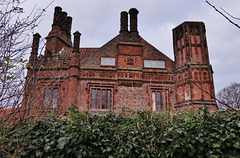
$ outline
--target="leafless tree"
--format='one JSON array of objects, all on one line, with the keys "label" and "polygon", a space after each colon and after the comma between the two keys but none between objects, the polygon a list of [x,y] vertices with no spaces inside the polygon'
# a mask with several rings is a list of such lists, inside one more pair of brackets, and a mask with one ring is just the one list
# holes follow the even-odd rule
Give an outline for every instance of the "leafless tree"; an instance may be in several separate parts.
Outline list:
[{"label": "leafless tree", "polygon": [[[32,36],[34,29],[39,23],[47,8],[54,0],[44,9],[37,8],[36,6],[32,9],[30,13],[26,15],[25,9],[20,6],[27,1],[15,0],[5,0],[0,2],[0,73],[1,71],[0,78],[0,120],[7,120],[2,118],[5,117],[4,111],[8,113],[14,113],[14,111],[10,112],[6,110],[8,108],[12,110],[15,110],[21,107],[23,92],[24,94],[24,87],[26,72],[26,67],[32,68],[31,65],[28,65],[28,61],[24,59],[30,51],[29,50],[32,44]],[[20,116],[15,114],[14,114],[16,116]]]},{"label": "leafless tree", "polygon": [[234,82],[233,84],[232,82],[230,86],[224,88],[217,93],[217,98],[222,102],[218,102],[218,104],[219,108],[224,109],[225,109],[228,107],[224,105],[227,104],[232,107],[236,109],[240,109],[240,83],[238,83]]},{"label": "leafless tree", "polygon": [[[208,1],[206,0],[206,3],[214,9],[215,9],[216,13],[217,12],[230,22],[232,24],[238,28],[240,29],[240,27],[238,23],[240,20],[240,18],[238,18],[233,16],[228,12],[221,7],[219,8],[222,10],[220,10]],[[238,22],[235,22],[236,21]]]}]

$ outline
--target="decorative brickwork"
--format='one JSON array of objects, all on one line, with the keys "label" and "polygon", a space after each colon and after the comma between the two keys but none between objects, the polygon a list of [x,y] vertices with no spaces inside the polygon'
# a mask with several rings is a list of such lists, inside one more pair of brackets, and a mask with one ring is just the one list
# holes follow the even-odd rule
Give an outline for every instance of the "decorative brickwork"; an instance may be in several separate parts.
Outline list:
[{"label": "decorative brickwork", "polygon": [[[212,68],[209,62],[207,43],[205,35],[206,30],[204,24],[201,22],[185,22],[180,25],[173,30],[174,44],[174,52],[176,64],[175,65],[175,72],[177,99],[178,102],[176,104],[177,106],[181,106],[187,103],[190,104],[201,103],[207,105],[216,105],[215,100],[210,96],[215,96],[213,80],[212,74],[213,74]],[[197,88],[201,86],[201,89]],[[200,90],[203,89],[204,91]]]},{"label": "decorative brickwork", "polygon": [[[44,108],[44,99],[45,101],[49,92],[53,98],[53,88],[58,100],[58,105],[53,107],[61,113],[73,105],[82,111],[101,112],[112,110],[118,112],[124,107],[133,110],[146,109],[154,111],[163,110],[168,108],[180,110],[183,109],[195,109],[203,105],[209,105],[211,110],[216,110],[216,102],[209,94],[214,95],[213,72],[209,61],[205,31],[205,25],[201,22],[185,22],[177,27],[173,30],[174,50],[175,61],[173,61],[146,41],[139,35],[137,27],[137,21],[138,9],[130,9],[130,31],[128,31],[128,12],[124,11],[121,14],[121,23],[120,34],[115,37],[100,48],[79,48],[80,38],[80,34],[77,30],[74,34],[74,41],[72,46],[70,33],[72,20],[60,7],[56,7],[55,10],[52,29],[47,37],[46,47],[44,56],[37,56],[38,45],[40,34],[34,34],[33,47],[29,62],[35,67],[28,70],[26,90],[25,89],[24,104],[30,107]],[[198,88],[201,87],[204,91]]]},{"label": "decorative brickwork", "polygon": [[[146,85],[140,87],[136,87],[132,85],[127,86],[123,85],[124,86],[118,86],[118,91],[115,97],[116,99],[116,106],[115,106],[117,111],[120,111],[123,107],[126,108],[134,110],[138,110],[145,109],[151,110],[150,105],[150,100],[146,87]],[[144,89],[146,90],[143,90]]]}]

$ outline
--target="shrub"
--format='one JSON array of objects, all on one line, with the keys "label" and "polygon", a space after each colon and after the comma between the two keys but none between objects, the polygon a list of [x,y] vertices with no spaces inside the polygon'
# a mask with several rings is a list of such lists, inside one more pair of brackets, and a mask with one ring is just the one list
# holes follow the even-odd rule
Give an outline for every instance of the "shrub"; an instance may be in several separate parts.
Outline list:
[{"label": "shrub", "polygon": [[218,113],[210,113],[206,108],[202,108],[195,114],[188,112],[181,114],[172,115],[168,112],[164,113],[154,113],[147,111],[133,111],[131,115],[126,115],[124,112],[118,115],[112,112],[101,114],[96,114],[82,113],[73,110],[69,119],[59,119],[53,118],[43,119],[37,122],[28,121],[18,124],[11,128],[5,127],[1,127],[1,146],[0,157],[79,157],[240,157],[240,119],[239,114],[229,111]]}]

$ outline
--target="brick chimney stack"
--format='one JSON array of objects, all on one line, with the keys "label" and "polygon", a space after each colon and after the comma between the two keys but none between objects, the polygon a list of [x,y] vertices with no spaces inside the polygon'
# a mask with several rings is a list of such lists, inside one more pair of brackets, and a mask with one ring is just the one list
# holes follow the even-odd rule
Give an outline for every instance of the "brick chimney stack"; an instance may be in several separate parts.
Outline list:
[{"label": "brick chimney stack", "polygon": [[72,17],[68,16],[67,19],[67,24],[66,28],[67,32],[66,30],[67,36],[68,37],[66,38],[71,39],[71,33],[72,21]]},{"label": "brick chimney stack", "polygon": [[136,8],[132,8],[129,10],[130,18],[130,35],[131,41],[136,42],[138,42],[139,38],[138,34],[137,21],[137,19],[138,21],[137,16],[139,12]]},{"label": "brick chimney stack", "polygon": [[77,105],[78,83],[78,79],[80,72],[80,64],[79,60],[80,56],[79,49],[80,43],[80,39],[81,33],[79,31],[75,31],[73,35],[74,35],[73,49],[72,53],[71,58],[69,69],[70,76],[69,79],[69,95],[70,97],[68,101],[69,101],[70,105]]},{"label": "brick chimney stack", "polygon": [[56,26],[60,27],[61,17],[62,8],[58,6],[56,7],[55,8],[54,17],[52,27]]},{"label": "brick chimney stack", "polygon": [[128,22],[128,13],[126,11],[122,11],[121,14],[121,20],[120,18],[121,22],[120,22],[121,24],[120,33],[122,41],[126,42],[124,41],[129,41],[129,37]]},{"label": "brick chimney stack", "polygon": [[62,22],[61,20],[60,25],[61,31],[63,31],[65,34],[67,31],[67,13],[65,12],[61,12],[61,16]]},{"label": "brick chimney stack", "polygon": [[39,41],[41,36],[39,36],[41,35],[37,33],[33,35],[33,36],[32,51],[30,57],[29,62],[32,66],[33,65],[36,63],[37,59],[38,52],[39,46]]},{"label": "brick chimney stack", "polygon": [[62,36],[66,38],[70,43],[71,39],[71,34],[72,18],[69,16],[67,16],[67,13],[62,11],[62,8],[58,6],[56,7],[55,8],[54,17],[52,26],[52,30],[51,33],[54,33],[60,31],[59,33],[63,35]]},{"label": "brick chimney stack", "polygon": [[38,54],[39,43],[40,37],[41,37],[39,33],[37,33],[33,35],[33,40],[32,49],[32,53],[37,54]]},{"label": "brick chimney stack", "polygon": [[128,13],[126,11],[122,11],[121,14],[121,28],[120,33],[124,32],[128,32]]},{"label": "brick chimney stack", "polygon": [[46,38],[47,40],[46,45],[45,56],[46,58],[53,57],[55,57],[51,59],[57,59],[56,56],[64,47],[72,47],[71,34],[72,18],[65,12],[63,12],[61,7],[57,6],[54,11],[54,16],[53,21],[52,28],[47,37]]},{"label": "brick chimney stack", "polygon": [[73,51],[79,52],[80,39],[81,33],[78,31],[77,30],[74,34],[74,42]]}]

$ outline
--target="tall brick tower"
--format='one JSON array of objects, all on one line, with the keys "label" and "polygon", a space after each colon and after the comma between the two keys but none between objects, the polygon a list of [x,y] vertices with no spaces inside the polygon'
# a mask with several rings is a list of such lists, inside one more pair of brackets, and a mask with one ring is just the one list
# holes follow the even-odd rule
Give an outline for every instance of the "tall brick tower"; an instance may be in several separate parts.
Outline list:
[{"label": "tall brick tower", "polygon": [[174,56],[175,58],[175,69],[174,76],[175,74],[176,97],[176,109],[184,106],[192,108],[194,105],[197,109],[201,105],[208,105],[211,110],[216,109],[216,103],[213,97],[215,93],[214,91],[213,76],[213,72],[212,67],[209,62],[208,50],[206,38],[206,32],[204,23],[200,22],[185,22],[173,29]]}]

